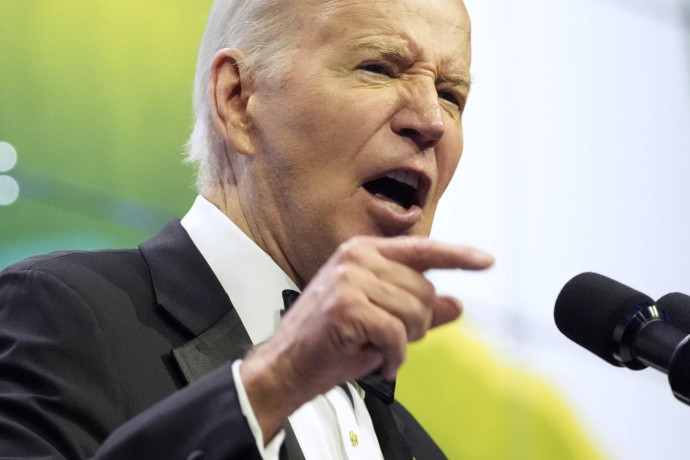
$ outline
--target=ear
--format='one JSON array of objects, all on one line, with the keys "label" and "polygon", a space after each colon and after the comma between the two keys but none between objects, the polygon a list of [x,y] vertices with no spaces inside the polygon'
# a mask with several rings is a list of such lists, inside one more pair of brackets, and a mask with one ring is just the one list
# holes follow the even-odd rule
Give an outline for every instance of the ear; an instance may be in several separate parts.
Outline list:
[{"label": "ear", "polygon": [[243,57],[240,51],[233,49],[223,49],[216,54],[212,62],[210,76],[210,86],[214,121],[220,134],[235,152],[246,155],[253,155],[253,145],[251,141],[249,121],[246,110],[249,97],[251,93],[251,82],[241,72],[239,63]]}]

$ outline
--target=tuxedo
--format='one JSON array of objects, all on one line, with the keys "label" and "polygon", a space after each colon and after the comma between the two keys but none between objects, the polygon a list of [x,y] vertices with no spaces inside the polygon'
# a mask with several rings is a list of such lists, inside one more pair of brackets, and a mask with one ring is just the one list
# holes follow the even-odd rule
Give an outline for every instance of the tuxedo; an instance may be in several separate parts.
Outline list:
[{"label": "tuxedo", "polygon": [[[241,410],[231,371],[231,362],[243,358],[253,345],[226,292],[177,219],[136,249],[83,252],[59,252],[27,259],[0,272],[0,458],[194,459],[260,458],[253,435]],[[385,459],[445,458],[429,436],[398,402],[388,406],[372,395],[364,398]],[[281,459],[299,459],[304,457],[288,424]]]}]

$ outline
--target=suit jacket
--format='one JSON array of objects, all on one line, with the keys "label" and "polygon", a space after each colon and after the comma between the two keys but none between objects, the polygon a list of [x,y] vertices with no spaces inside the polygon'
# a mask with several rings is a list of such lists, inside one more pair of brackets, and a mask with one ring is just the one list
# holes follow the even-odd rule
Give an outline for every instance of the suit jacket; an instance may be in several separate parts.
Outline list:
[{"label": "suit jacket", "polygon": [[[225,291],[180,224],[176,219],[137,249],[84,252],[59,252],[27,259],[0,272],[0,458],[64,459],[260,459],[254,439],[240,408],[230,366],[233,361],[245,356],[252,344]],[[446,458],[414,419],[398,402],[388,407],[373,396],[365,398],[385,459]],[[304,457],[289,425],[281,459],[300,459]]]}]

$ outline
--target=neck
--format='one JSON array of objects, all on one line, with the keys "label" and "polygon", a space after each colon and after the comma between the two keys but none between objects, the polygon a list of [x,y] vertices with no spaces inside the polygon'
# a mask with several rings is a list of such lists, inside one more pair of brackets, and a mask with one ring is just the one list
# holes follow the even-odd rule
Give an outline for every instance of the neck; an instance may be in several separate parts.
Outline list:
[{"label": "neck", "polygon": [[269,230],[270,226],[263,226],[257,221],[256,216],[252,211],[251,207],[243,208],[237,186],[233,185],[224,186],[202,191],[201,195],[221,211],[244,233],[276,262],[275,263],[290,277],[300,289],[304,288],[303,282],[292,266],[275,238],[273,238]]}]

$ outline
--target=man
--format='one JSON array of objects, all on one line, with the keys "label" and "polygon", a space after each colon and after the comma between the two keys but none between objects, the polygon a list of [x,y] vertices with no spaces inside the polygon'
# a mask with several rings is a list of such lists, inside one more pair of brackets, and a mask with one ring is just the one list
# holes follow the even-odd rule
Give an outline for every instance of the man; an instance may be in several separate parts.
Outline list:
[{"label": "man", "polygon": [[[15,458],[321,458],[442,458],[440,450],[400,405],[391,402],[392,385],[408,342],[420,339],[429,329],[457,318],[462,308],[459,300],[438,294],[422,273],[429,268],[486,269],[494,259],[480,251],[427,240],[436,206],[454,172],[462,151],[462,113],[469,90],[470,22],[461,0],[215,1],[200,53],[195,94],[196,127],[190,143],[191,158],[199,163],[199,197],[182,222],[174,221],[136,250],[54,254],[26,260],[2,272],[0,286],[0,456]],[[302,294],[281,320],[282,296],[293,300],[297,290]]]}]

